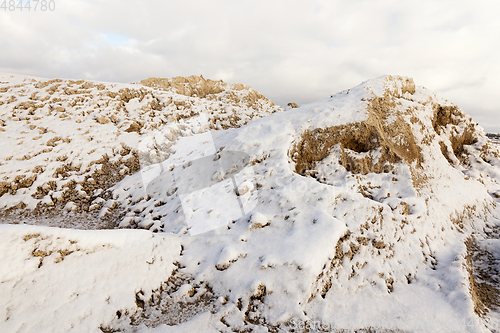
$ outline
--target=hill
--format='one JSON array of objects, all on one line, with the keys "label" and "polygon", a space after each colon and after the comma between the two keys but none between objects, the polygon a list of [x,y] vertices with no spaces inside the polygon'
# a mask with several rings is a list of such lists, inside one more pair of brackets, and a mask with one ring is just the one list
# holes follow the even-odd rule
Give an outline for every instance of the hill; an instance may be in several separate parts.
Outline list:
[{"label": "hill", "polygon": [[[80,81],[47,81],[31,78],[3,77],[1,100],[2,134],[8,141],[1,153],[2,193],[0,199],[5,224],[0,225],[1,273],[0,327],[2,331],[30,332],[44,326],[48,331],[103,332],[232,332],[323,331],[496,332],[499,318],[498,284],[500,173],[500,153],[481,127],[455,105],[439,97],[405,77],[387,76],[372,80],[319,101],[284,111],[249,87],[196,78],[150,79],[129,86]],[[108,228],[114,230],[72,230]]]}]

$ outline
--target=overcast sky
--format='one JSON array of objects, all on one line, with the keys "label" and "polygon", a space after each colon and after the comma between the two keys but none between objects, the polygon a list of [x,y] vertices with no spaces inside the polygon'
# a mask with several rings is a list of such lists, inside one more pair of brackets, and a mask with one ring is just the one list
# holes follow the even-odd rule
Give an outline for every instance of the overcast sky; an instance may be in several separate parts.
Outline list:
[{"label": "overcast sky", "polygon": [[0,72],[39,76],[124,82],[131,82],[152,76],[161,77],[196,75],[250,85],[281,106],[292,101],[299,104],[311,102],[356,85],[368,79],[388,74],[406,75],[414,78],[417,85],[422,85],[457,104],[489,131],[500,131],[500,1],[396,0],[263,1],[213,0],[181,1],[51,0],[51,10],[42,11],[40,2],[36,11],[27,11],[0,9]]}]

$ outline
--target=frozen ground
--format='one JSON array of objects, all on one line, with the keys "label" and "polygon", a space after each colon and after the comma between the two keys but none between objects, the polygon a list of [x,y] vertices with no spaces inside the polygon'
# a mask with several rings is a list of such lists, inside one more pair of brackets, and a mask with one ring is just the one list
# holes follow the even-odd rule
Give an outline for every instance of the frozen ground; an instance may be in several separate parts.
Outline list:
[{"label": "frozen ground", "polygon": [[[111,84],[75,83],[81,89],[90,89],[80,107],[62,94],[47,99],[43,107],[22,109],[11,99],[24,90],[25,97],[43,95],[51,88],[40,79],[4,77],[0,108],[3,133],[11,141],[2,153],[3,194],[0,198],[4,224],[0,225],[0,332],[194,332],[354,331],[402,332],[499,332],[498,289],[500,170],[499,150],[472,119],[455,106],[403,77],[377,78],[317,102],[283,111],[249,88],[241,88],[235,99],[229,86],[217,90],[218,82],[198,79],[172,87],[162,81],[151,81],[141,94],[137,85],[117,87]],[[173,101],[186,98],[191,107],[176,105]],[[71,84],[62,82],[55,90],[65,92]],[[30,133],[41,126],[48,131],[43,134]],[[55,110],[58,102],[65,109],[60,116]],[[109,97],[108,90],[122,96]],[[116,230],[75,230],[105,228]],[[40,163],[42,172],[33,172]]]}]

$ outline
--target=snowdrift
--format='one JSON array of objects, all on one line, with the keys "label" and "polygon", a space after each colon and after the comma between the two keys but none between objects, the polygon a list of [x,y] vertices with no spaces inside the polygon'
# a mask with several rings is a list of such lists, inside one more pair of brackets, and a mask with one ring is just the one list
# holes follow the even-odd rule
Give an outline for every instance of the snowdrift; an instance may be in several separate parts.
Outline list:
[{"label": "snowdrift", "polygon": [[[153,78],[130,85],[3,76],[0,88],[1,132],[5,143],[0,164],[2,221],[0,236],[3,255],[0,274],[2,330],[25,332],[41,327],[48,332],[175,332],[198,331],[217,332],[338,331],[483,332],[498,330],[498,286],[500,245],[498,238],[500,187],[500,152],[477,123],[452,103],[438,97],[406,77],[388,76],[374,79],[320,101],[284,111],[251,88],[197,77],[168,79]],[[46,311],[62,313],[57,322],[47,319]],[[51,228],[45,226],[85,229],[134,229],[91,231]],[[50,285],[40,291],[40,283]]]}]

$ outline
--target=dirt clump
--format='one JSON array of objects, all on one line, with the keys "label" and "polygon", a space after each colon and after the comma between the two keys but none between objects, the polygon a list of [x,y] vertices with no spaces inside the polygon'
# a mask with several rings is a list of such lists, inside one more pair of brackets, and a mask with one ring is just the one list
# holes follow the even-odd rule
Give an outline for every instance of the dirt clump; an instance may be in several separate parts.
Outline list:
[{"label": "dirt clump", "polygon": [[[137,294],[138,311],[133,314],[126,314],[126,311],[119,311],[123,314],[130,320],[130,325],[135,326],[143,324],[149,327],[155,327],[161,324],[173,325],[177,325],[187,321],[194,316],[207,311],[214,312],[216,309],[216,303],[217,297],[210,286],[205,283],[194,283],[193,277],[187,273],[183,273],[177,268],[166,282],[162,283],[158,289],[154,291],[150,299],[145,299],[141,293]],[[175,293],[179,291],[184,285],[190,285],[191,289],[181,298],[175,297]]]},{"label": "dirt clump", "polygon": [[[421,149],[416,142],[410,126],[401,115],[393,111],[396,105],[393,96],[386,94],[382,97],[377,97],[371,100],[368,109],[368,119],[363,122],[353,123],[326,128],[318,128],[311,130],[306,130],[302,135],[300,141],[295,144],[289,153],[295,164],[295,172],[305,176],[306,171],[314,169],[315,163],[321,161],[332,153],[332,149],[337,145],[341,156],[339,163],[348,171],[358,174],[377,173],[389,172],[395,163],[403,161],[409,164],[416,162],[419,166],[423,160]],[[375,157],[376,150],[380,153],[379,158]],[[387,121],[391,115],[392,121]]]},{"label": "dirt clump", "polygon": [[24,174],[16,176],[12,183],[3,181],[0,182],[0,197],[7,193],[10,193],[11,195],[15,195],[19,189],[25,188],[29,188],[36,180],[37,179],[37,175],[36,174],[28,176]]},{"label": "dirt clump", "polygon": [[138,122],[134,121],[132,122],[131,122],[129,126],[129,127],[124,131],[128,133],[132,132],[135,132],[140,133],[140,131],[142,127]]},{"label": "dirt clump", "polygon": [[[498,308],[500,305],[500,290],[496,287],[498,284],[498,272],[490,268],[494,266],[495,258],[488,252],[479,248],[474,238],[472,236],[467,239],[465,243],[467,251],[465,256],[466,262],[466,267],[469,277],[469,289],[474,306],[474,312],[481,317],[485,317],[491,309]],[[481,263],[485,264],[487,265],[481,265]]]},{"label": "dirt clump", "polygon": [[476,130],[474,125],[458,107],[454,106],[445,106],[436,104],[434,107],[434,116],[432,120],[432,124],[435,131],[438,135],[445,134],[449,129],[449,139],[451,143],[451,151],[445,147],[444,143],[440,143],[443,154],[448,161],[451,162],[450,153],[453,153],[462,165],[469,165],[467,149],[463,146],[469,146],[478,142],[476,135]]}]

